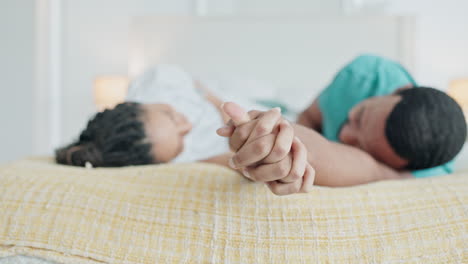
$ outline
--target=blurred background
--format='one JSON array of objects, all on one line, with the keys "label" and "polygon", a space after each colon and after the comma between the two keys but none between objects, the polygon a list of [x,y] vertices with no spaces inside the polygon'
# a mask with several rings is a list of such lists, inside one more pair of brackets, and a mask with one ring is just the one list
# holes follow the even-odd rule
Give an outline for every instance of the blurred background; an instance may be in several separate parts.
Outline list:
[{"label": "blurred background", "polygon": [[[0,0],[0,163],[31,155],[51,155],[56,147],[75,139],[88,120],[107,100],[112,100],[112,96],[120,96],[118,91],[106,91],[108,87],[125,87],[132,72],[132,53],[134,30],[132,24],[138,16],[186,16],[226,18],[233,17],[241,21],[250,17],[303,17],[307,19],[346,21],[349,17],[372,16],[402,16],[411,18],[412,26],[404,30],[405,37],[412,39],[412,47],[407,49],[404,56],[411,59],[407,66],[419,84],[434,86],[445,91],[453,86],[466,91],[468,52],[468,1],[462,0],[198,0]],[[355,53],[332,59],[333,66],[343,66]],[[334,76],[330,67],[322,80],[329,80]],[[314,62],[320,66],[324,58]],[[376,36],[369,34],[369,43]]]}]

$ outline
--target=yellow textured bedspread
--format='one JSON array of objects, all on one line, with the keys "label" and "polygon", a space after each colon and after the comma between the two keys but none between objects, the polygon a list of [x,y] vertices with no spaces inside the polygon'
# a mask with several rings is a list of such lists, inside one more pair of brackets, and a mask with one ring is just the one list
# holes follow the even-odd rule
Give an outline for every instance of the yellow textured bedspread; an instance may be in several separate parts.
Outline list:
[{"label": "yellow textured bedspread", "polygon": [[349,188],[331,188],[317,187],[312,193],[280,197],[274,195],[262,184],[249,182],[228,169],[212,165],[199,164],[148,166],[113,169],[89,169],[60,166],[44,159],[29,159],[0,167],[0,257],[21,254],[41,257],[65,263],[297,263],[468,263],[468,173],[421,180],[390,181]]}]

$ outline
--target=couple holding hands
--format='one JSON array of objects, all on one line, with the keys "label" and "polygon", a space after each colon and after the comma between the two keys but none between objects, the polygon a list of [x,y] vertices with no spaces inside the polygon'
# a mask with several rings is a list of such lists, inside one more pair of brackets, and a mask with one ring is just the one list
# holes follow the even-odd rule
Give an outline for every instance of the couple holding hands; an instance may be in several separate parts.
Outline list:
[{"label": "couple holding hands", "polygon": [[112,109],[96,114],[89,122],[76,141],[56,151],[57,163],[79,166],[84,166],[89,163],[96,167],[112,167],[173,162],[189,162],[200,161],[214,163],[232,168],[251,180],[265,182],[272,192],[279,195],[310,192],[314,185],[337,186],[347,186],[387,179],[397,179],[443,175],[453,172],[453,160],[460,151],[465,141],[467,130],[465,118],[459,105],[445,93],[433,88],[419,86],[405,69],[397,62],[375,55],[362,55],[353,60],[338,72],[332,81],[311,104],[292,120],[287,120],[281,114],[281,108],[265,110],[244,110],[262,108],[248,103],[223,103],[227,99],[211,90],[178,67],[169,65],[159,65],[149,70],[131,83],[126,101]]}]

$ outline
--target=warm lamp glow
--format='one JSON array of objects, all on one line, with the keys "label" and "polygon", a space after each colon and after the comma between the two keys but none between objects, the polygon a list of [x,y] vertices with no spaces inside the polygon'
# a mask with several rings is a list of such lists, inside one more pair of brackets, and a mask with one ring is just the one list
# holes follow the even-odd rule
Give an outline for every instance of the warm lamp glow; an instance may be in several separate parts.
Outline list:
[{"label": "warm lamp glow", "polygon": [[102,76],[95,79],[94,86],[94,95],[95,103],[99,111],[102,111],[106,109],[110,109],[114,107],[118,104],[124,102],[126,96],[129,83],[129,79],[125,76]]},{"label": "warm lamp glow", "polygon": [[464,79],[458,79],[451,82],[448,90],[448,94],[454,98],[460,105],[463,109],[465,116],[465,118],[468,118],[468,78]]}]

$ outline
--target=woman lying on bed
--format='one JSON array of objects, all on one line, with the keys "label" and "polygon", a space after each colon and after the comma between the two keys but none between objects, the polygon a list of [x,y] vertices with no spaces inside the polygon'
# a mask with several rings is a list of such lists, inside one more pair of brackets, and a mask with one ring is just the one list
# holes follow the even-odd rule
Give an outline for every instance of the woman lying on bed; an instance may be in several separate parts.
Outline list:
[{"label": "woman lying on bed", "polygon": [[[409,170],[424,169],[443,165],[442,169],[450,167],[444,163],[452,160],[462,147],[466,134],[466,125],[460,107],[451,99],[443,93],[430,88],[409,88],[415,84],[404,69],[396,63],[375,56],[362,56],[345,67],[321,95],[299,118],[299,124],[292,124],[283,119],[276,108],[266,112],[252,111],[247,114],[236,104],[224,104],[224,111],[220,110],[221,101],[212,95],[198,89],[189,75],[174,67],[159,67],[148,72],[130,86],[128,100],[139,103],[125,103],[97,115],[90,121],[77,142],[57,151],[57,159],[59,163],[83,166],[88,162],[95,166],[121,166],[167,162],[206,161],[233,167],[249,178],[266,183],[275,194],[286,194],[309,191],[313,184],[333,186],[344,186],[365,183],[385,179],[398,179],[412,176]],[[227,127],[218,130],[218,134],[228,138],[229,142],[215,135],[214,131],[227,119],[232,119]],[[159,78],[173,74],[178,78]],[[397,88],[408,88],[396,92]]]}]

